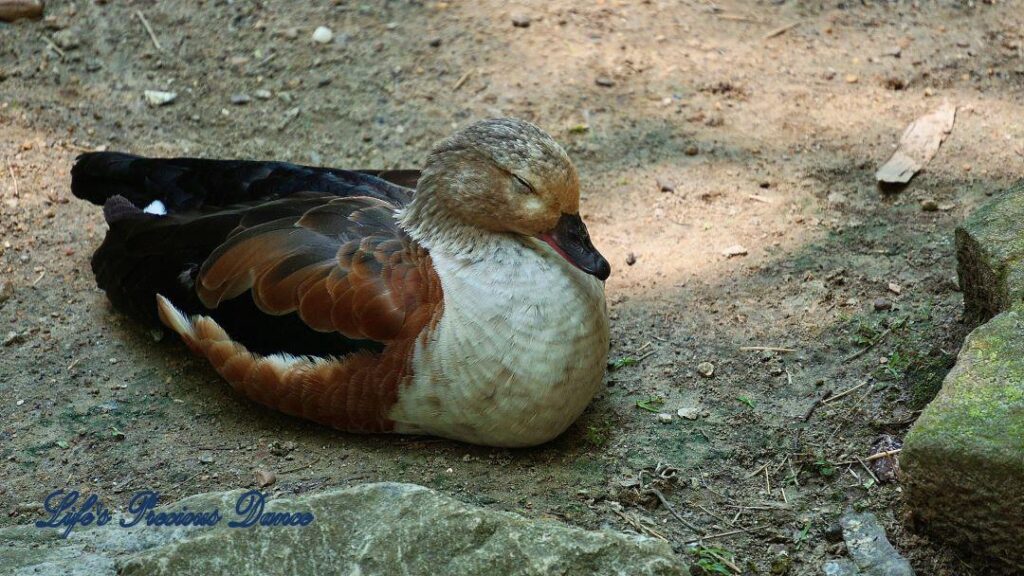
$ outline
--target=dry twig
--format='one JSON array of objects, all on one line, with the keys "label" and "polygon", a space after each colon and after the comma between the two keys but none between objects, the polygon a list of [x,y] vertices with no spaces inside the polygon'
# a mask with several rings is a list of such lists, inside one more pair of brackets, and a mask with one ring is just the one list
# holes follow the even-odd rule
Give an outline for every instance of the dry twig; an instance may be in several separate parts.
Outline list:
[{"label": "dry twig", "polygon": [[149,36],[153,44],[158,51],[162,51],[163,50],[155,34],[148,21],[140,10],[136,10],[135,13],[136,16],[141,22]]}]

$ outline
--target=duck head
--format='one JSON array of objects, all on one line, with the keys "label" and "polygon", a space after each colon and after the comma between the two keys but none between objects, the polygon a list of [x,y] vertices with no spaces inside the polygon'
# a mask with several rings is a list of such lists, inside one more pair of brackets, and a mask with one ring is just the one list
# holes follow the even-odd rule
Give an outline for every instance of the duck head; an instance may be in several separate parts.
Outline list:
[{"label": "duck head", "polygon": [[471,230],[513,234],[538,239],[547,244],[566,260],[585,272],[605,281],[610,273],[609,263],[592,244],[586,227],[579,215],[579,179],[575,168],[564,150],[551,136],[531,123],[510,118],[484,120],[473,124],[437,144],[430,154],[418,184],[416,196],[403,217],[403,221],[422,236],[440,235],[455,230]]}]

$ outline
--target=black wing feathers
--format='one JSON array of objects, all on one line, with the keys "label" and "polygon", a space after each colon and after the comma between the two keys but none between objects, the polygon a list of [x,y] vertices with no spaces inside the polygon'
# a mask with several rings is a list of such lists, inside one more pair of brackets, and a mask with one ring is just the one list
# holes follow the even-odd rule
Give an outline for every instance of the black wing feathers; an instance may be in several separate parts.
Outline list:
[{"label": "black wing feathers", "polygon": [[94,152],[80,155],[72,170],[72,191],[75,196],[100,205],[113,196],[123,196],[141,209],[156,200],[163,202],[168,212],[184,211],[205,206],[224,206],[257,200],[267,200],[289,196],[297,192],[310,191],[343,197],[370,196],[402,207],[410,200],[419,172],[411,170],[381,171],[355,171],[304,166],[281,162],[194,159],[190,158],[154,159],[114,152]]}]

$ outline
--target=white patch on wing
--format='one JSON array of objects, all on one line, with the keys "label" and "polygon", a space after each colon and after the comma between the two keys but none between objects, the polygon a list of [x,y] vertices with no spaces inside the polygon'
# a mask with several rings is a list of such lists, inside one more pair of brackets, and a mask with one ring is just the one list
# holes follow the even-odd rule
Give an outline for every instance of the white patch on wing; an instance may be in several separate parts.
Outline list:
[{"label": "white patch on wing", "polygon": [[166,215],[167,213],[165,205],[159,200],[155,200],[144,208],[143,212],[150,214],[159,215]]}]

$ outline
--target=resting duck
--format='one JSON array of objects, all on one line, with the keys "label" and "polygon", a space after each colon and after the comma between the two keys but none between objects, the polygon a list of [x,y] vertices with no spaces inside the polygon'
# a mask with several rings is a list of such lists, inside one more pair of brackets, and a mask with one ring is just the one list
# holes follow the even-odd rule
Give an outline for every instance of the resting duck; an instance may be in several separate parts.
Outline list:
[{"label": "resting duck", "polygon": [[610,274],[609,264],[593,246],[578,212],[579,176],[564,150],[545,131],[518,119],[496,119],[477,122],[435,145],[422,172],[359,172],[271,162],[147,158],[111,152],[84,153],[72,169],[73,194],[102,206],[110,230],[91,260],[97,282],[116,307],[145,320],[160,320],[242,394],[269,407],[345,431],[434,435],[477,444],[512,447],[535,445],[559,436],[581,413],[601,386],[610,341],[603,282]]}]

